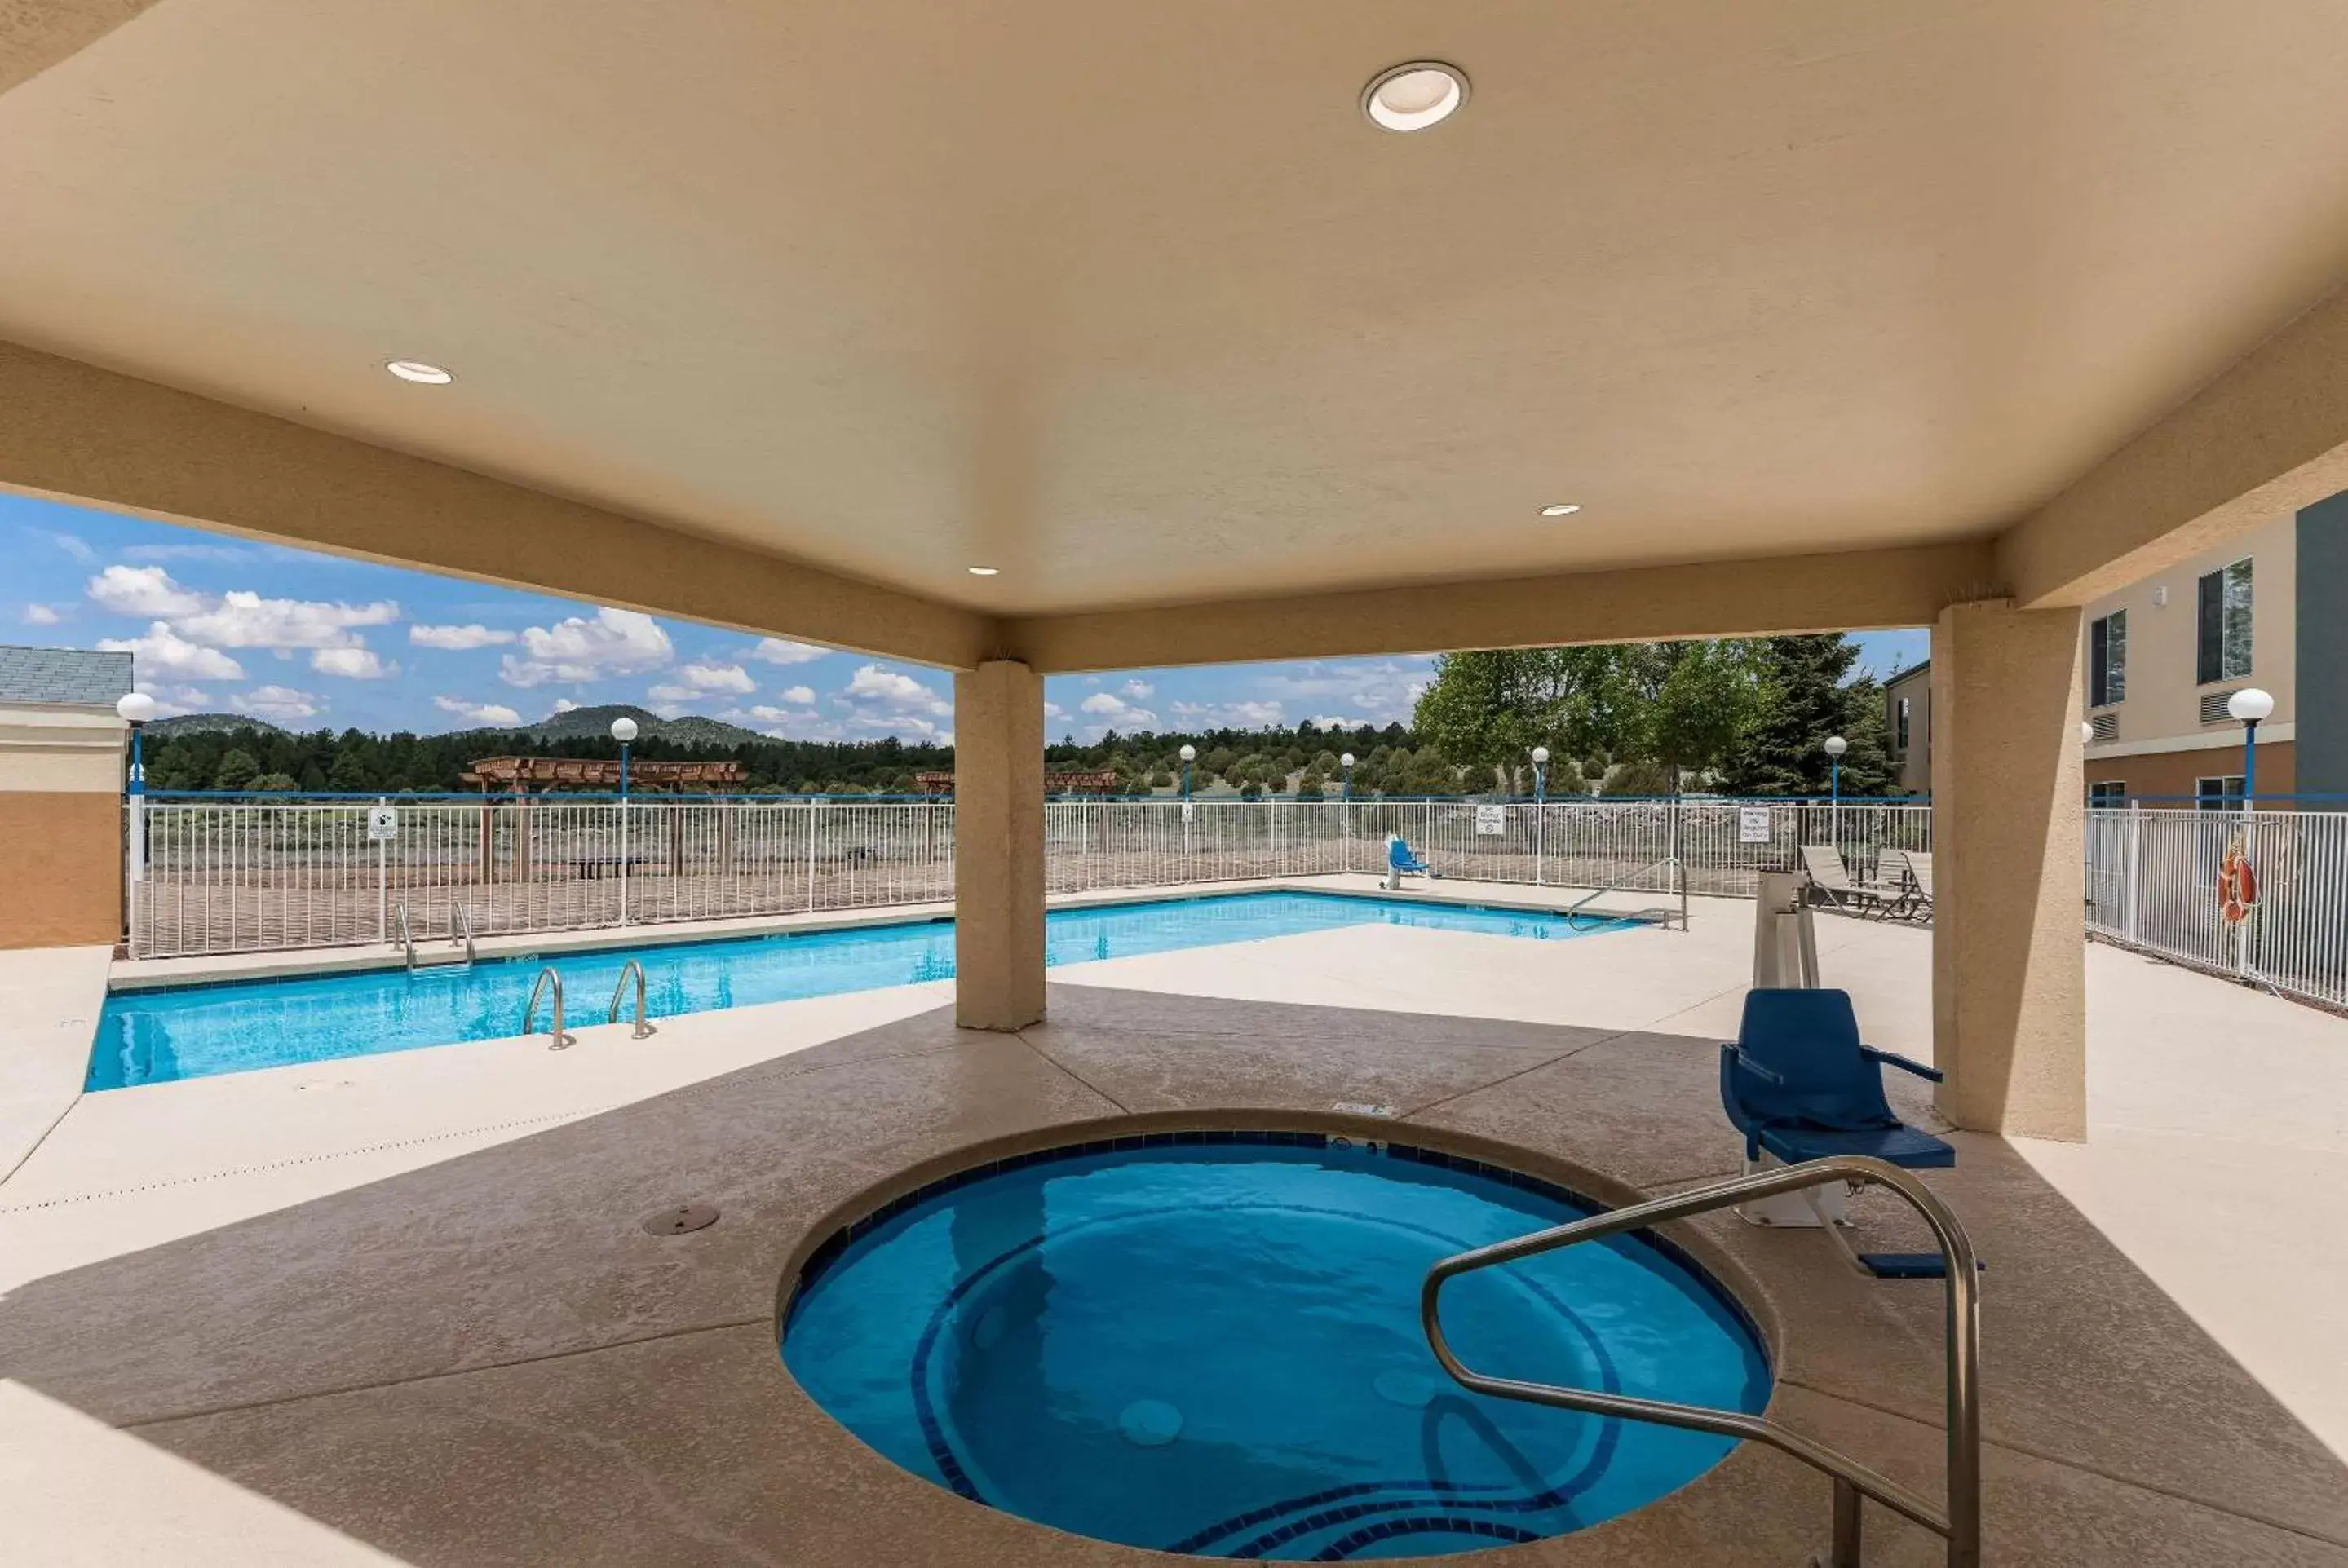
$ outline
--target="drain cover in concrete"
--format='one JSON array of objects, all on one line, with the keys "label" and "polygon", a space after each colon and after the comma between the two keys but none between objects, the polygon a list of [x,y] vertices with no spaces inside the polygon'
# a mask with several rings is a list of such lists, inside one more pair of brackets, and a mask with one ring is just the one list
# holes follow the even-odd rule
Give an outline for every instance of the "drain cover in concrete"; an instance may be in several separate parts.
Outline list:
[{"label": "drain cover in concrete", "polygon": [[697,1231],[713,1224],[719,1216],[716,1207],[704,1204],[691,1204],[655,1212],[644,1219],[643,1227],[646,1232],[657,1235],[681,1235]]}]

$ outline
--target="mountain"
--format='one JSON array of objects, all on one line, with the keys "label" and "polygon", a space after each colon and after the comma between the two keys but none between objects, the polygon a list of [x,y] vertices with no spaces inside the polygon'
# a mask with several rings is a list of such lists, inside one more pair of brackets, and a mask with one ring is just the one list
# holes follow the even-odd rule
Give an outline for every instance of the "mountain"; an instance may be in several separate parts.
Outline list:
[{"label": "mountain", "polygon": [[467,731],[463,733],[484,735],[520,735],[540,743],[588,738],[609,738],[611,723],[624,715],[639,724],[640,739],[657,739],[680,744],[724,749],[767,742],[770,738],[741,726],[698,716],[664,720],[643,708],[624,703],[575,708],[532,725]]},{"label": "mountain", "polygon": [[245,715],[223,713],[192,713],[152,721],[145,725],[146,735],[158,739],[201,733],[225,733],[248,729],[269,734],[283,735],[291,733],[275,724]]}]

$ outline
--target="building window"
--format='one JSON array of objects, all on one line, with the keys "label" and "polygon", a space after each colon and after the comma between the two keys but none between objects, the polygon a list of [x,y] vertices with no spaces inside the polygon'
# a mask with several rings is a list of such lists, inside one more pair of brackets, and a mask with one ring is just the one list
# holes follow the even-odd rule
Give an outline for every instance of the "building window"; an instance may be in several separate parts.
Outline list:
[{"label": "building window", "polygon": [[1903,758],[1910,746],[1911,706],[1910,697],[1902,696],[1896,700],[1895,724],[1895,752]]},{"label": "building window", "polygon": [[2127,611],[2117,610],[2090,622],[2088,662],[2089,706],[2098,708],[2122,703],[2126,696]]},{"label": "building window", "polygon": [[2124,781],[2103,781],[2090,784],[2088,787],[2088,804],[2092,807],[2116,807],[2125,805],[2127,801],[2127,786]]},{"label": "building window", "polygon": [[2197,804],[2203,810],[2223,810],[2239,812],[2242,808],[2245,785],[2244,775],[2219,775],[2199,777],[2196,782]]},{"label": "building window", "polygon": [[2198,593],[2197,682],[2203,684],[2249,676],[2252,671],[2252,562],[2246,559],[2199,578]]}]

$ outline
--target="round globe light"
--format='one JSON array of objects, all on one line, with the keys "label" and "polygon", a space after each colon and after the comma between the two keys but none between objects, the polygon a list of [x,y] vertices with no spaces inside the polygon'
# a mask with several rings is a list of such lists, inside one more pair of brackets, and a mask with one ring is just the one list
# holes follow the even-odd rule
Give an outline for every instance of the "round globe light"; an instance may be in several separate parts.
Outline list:
[{"label": "round globe light", "polygon": [[115,708],[118,717],[129,723],[141,723],[153,720],[158,711],[158,704],[150,695],[133,691],[118,699]]},{"label": "round globe light", "polygon": [[1349,752],[1341,755],[1340,759],[1341,766],[1350,769],[1355,763],[1354,755]]},{"label": "round globe light", "polygon": [[1189,744],[1185,744],[1179,748],[1179,756],[1183,763],[1188,764],[1194,762],[1197,754],[1196,748]]},{"label": "round globe light", "polygon": [[1530,759],[1536,765],[1544,765],[1550,761],[1550,752],[1544,746],[1536,746],[1530,750]]},{"label": "round globe light", "polygon": [[1841,757],[1848,751],[1848,742],[1840,735],[1828,737],[1824,743],[1824,749],[1828,755],[1835,757]]},{"label": "round globe light", "polygon": [[639,725],[631,718],[623,716],[614,720],[610,726],[610,733],[615,740],[624,744],[633,742],[639,734]]},{"label": "round globe light", "polygon": [[2263,722],[2271,716],[2275,707],[2274,698],[2262,689],[2246,688],[2234,692],[2227,702],[2227,712],[2239,723],[2250,723]]},{"label": "round globe light", "polygon": [[1459,67],[1436,61],[1413,61],[1391,67],[1376,75],[1365,88],[1361,106],[1366,117],[1380,128],[1396,132],[1415,132],[1430,128],[1453,116],[1467,101],[1470,86]]}]

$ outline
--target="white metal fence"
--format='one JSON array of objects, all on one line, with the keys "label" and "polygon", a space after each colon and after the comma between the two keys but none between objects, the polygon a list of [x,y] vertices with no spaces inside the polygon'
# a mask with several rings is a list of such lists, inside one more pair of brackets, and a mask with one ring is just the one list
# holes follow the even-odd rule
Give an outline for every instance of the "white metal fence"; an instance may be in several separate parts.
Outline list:
[{"label": "white metal fence", "polygon": [[[2088,929],[2096,936],[2217,973],[2231,975],[2333,1007],[2348,1007],[2348,812],[2129,808],[2089,810],[2085,835]],[[2230,924],[2222,916],[2218,886],[2225,857],[2239,847],[2256,878],[2256,895],[2247,919]]]},{"label": "white metal fence", "polygon": [[[953,897],[953,804],[778,800],[582,802],[395,802],[391,837],[369,837],[367,802],[148,801],[134,808],[130,948],[144,958],[388,941],[403,907],[418,941],[447,936],[459,904],[476,934],[534,932],[934,902]],[[1450,879],[1673,892],[1667,857],[1679,856],[1691,893],[1751,896],[1757,870],[1794,866],[1800,844],[1835,842],[1861,874],[1882,846],[1930,849],[1930,806],[1888,803],[1572,802],[1498,804],[1468,801],[1060,801],[1046,804],[1047,888],[1056,893],[1383,871],[1387,834],[1398,833]]]}]

